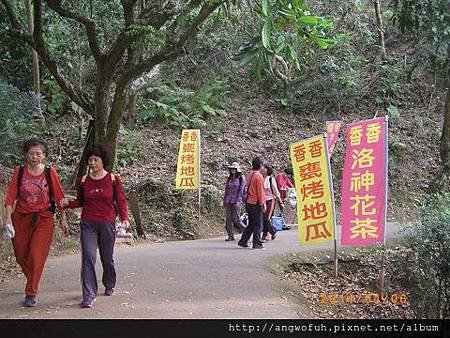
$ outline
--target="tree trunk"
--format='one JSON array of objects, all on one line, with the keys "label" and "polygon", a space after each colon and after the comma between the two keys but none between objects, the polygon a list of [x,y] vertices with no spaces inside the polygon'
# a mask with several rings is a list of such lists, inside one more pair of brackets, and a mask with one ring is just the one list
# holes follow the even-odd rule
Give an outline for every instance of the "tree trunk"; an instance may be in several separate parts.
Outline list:
[{"label": "tree trunk", "polygon": [[128,193],[127,191],[127,196],[129,208],[133,216],[133,218],[135,222],[138,235],[145,239],[146,237],[144,230],[142,226],[142,222],[140,210],[136,193],[133,191],[129,191]]},{"label": "tree trunk", "polygon": [[[32,47],[32,63],[33,85],[33,91],[36,95],[37,99],[36,106],[37,106],[33,113],[33,118],[40,120],[43,123],[45,123],[45,119],[42,113],[41,105],[40,88],[40,76],[39,61],[39,57],[36,51]],[[25,0],[25,4],[27,13],[28,28],[29,34],[33,35],[34,27],[32,8],[31,0]]]},{"label": "tree trunk", "polygon": [[110,169],[114,168],[116,157],[117,144],[119,131],[122,118],[124,112],[128,103],[130,95],[130,85],[124,88],[120,87],[116,88],[116,90],[112,105],[111,111],[108,118],[107,125],[105,143],[112,160],[111,168]]},{"label": "tree trunk", "polygon": [[386,59],[385,41],[384,36],[384,32],[382,20],[380,0],[373,0],[373,4],[374,4],[377,26],[379,38],[379,46],[381,50],[382,58]]},{"label": "tree trunk", "polygon": [[444,118],[440,143],[441,168],[438,174],[431,184],[431,191],[437,192],[442,191],[450,192],[450,67],[447,72],[447,92],[444,107]]}]

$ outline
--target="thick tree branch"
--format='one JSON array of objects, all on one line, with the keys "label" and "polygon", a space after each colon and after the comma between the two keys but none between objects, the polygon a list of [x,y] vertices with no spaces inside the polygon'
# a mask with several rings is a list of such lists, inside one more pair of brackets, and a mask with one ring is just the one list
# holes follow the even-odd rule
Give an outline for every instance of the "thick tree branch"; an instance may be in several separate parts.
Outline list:
[{"label": "thick tree branch", "polygon": [[151,71],[153,67],[162,62],[175,57],[182,51],[182,48],[188,40],[195,37],[198,32],[199,27],[208,17],[212,13],[221,5],[226,1],[223,0],[203,5],[198,14],[193,20],[191,24],[185,30],[179,39],[174,43],[170,45],[166,45],[161,52],[148,59],[144,60],[129,68],[121,75],[117,82],[117,88],[125,88],[134,80],[143,74]]},{"label": "thick tree branch", "polygon": [[74,87],[70,82],[68,77],[56,61],[51,58],[45,44],[42,34],[42,5],[41,0],[33,0],[34,8],[34,27],[33,36],[20,32],[15,32],[13,31],[9,32],[10,35],[25,42],[35,49],[41,60],[53,76],[61,88],[71,99],[88,113],[92,114],[93,110],[93,106],[88,97],[79,90]]},{"label": "thick tree branch", "polygon": [[77,21],[85,27],[88,39],[89,45],[95,60],[98,62],[102,55],[96,31],[96,26],[94,22],[88,18],[76,12],[63,8],[60,0],[45,0],[49,8],[53,10],[61,16],[67,18]]},{"label": "thick tree branch", "polygon": [[125,26],[126,28],[131,26],[134,22],[134,7],[136,4],[138,0],[121,0],[121,2],[123,10],[125,22]]},{"label": "thick tree branch", "polygon": [[[146,34],[144,29],[135,31],[132,35],[129,29],[135,24],[134,13],[134,7],[137,1],[135,0],[121,0],[124,12],[125,24],[125,29],[119,35],[108,53],[108,62],[110,68],[114,68],[123,56],[126,50],[143,36]],[[158,5],[144,8],[139,15],[138,24],[145,26],[150,26],[156,29],[160,29],[168,20],[176,14],[171,11],[171,7],[168,7],[166,2],[162,7]],[[147,18],[144,21],[143,17]]]}]

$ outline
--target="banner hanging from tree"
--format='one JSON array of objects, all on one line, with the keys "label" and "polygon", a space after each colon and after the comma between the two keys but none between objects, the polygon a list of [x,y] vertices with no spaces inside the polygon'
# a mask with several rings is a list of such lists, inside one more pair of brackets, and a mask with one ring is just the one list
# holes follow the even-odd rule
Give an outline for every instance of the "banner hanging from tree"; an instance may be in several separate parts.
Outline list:
[{"label": "banner hanging from tree", "polygon": [[299,242],[303,245],[321,243],[334,240],[334,201],[329,166],[329,159],[327,145],[324,135],[320,135],[290,145],[290,154],[293,168],[297,198],[297,209]]},{"label": "banner hanging from tree", "polygon": [[354,245],[363,246],[384,243],[385,239],[387,193],[387,118],[377,118],[353,123],[347,126],[346,139],[346,151],[344,163],[342,189],[342,202],[341,245]]},{"label": "banner hanging from tree", "polygon": [[326,121],[327,139],[328,148],[330,157],[333,152],[335,146],[338,139],[339,133],[341,129],[341,127],[345,124],[341,121]]},{"label": "banner hanging from tree", "polygon": [[178,158],[176,180],[176,189],[199,189],[200,179],[200,130],[183,130],[181,138]]}]

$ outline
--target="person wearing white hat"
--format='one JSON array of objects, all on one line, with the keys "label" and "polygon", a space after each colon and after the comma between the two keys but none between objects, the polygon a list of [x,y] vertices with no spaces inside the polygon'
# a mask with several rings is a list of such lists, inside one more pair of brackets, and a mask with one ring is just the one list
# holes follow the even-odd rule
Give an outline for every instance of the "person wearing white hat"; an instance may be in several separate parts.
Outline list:
[{"label": "person wearing white hat", "polygon": [[226,218],[226,231],[228,235],[227,241],[234,241],[233,225],[237,228],[241,228],[240,219],[240,210],[242,203],[244,187],[245,187],[245,179],[243,175],[242,176],[242,171],[238,162],[234,162],[228,166],[229,172],[229,176],[226,183],[224,195],[223,200],[223,204],[225,208]]}]

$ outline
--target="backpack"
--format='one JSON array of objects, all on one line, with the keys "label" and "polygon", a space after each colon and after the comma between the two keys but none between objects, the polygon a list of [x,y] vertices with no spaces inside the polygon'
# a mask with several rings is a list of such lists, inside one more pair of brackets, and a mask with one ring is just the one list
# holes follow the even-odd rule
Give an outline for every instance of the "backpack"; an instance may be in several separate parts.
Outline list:
[{"label": "backpack", "polygon": [[[113,191],[113,197],[115,212],[117,216],[118,213],[118,199],[117,188],[116,179],[115,175],[110,173],[112,183]],[[84,193],[83,188],[84,190],[84,184],[88,176],[89,175],[84,175],[81,179],[78,189],[77,196],[79,202],[82,207],[84,203]]]},{"label": "backpack", "polygon": [[[52,165],[49,164],[45,165],[44,171],[48,187],[49,193],[50,206],[48,210],[55,214],[56,211],[56,204],[54,200],[54,193],[52,181],[51,176],[51,166]],[[23,176],[25,168],[25,164],[21,163],[19,167],[19,169],[17,181],[17,196],[18,198],[20,188],[22,183]]]}]

